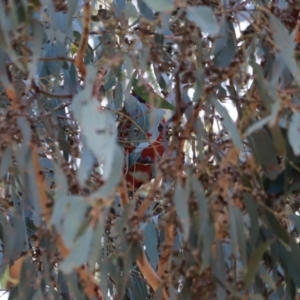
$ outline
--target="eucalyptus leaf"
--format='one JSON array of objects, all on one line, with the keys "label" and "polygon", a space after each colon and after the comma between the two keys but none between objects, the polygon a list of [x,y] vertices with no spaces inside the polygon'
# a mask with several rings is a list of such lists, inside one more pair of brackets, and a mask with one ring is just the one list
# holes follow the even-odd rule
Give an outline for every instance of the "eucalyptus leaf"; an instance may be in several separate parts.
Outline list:
[{"label": "eucalyptus leaf", "polygon": [[143,0],[143,1],[149,8],[158,12],[165,12],[173,10],[174,6],[174,1],[172,0]]},{"label": "eucalyptus leaf", "polygon": [[290,126],[289,124],[288,132],[288,136],[289,142],[292,148],[295,155],[300,155],[300,144],[299,139],[295,138],[295,137],[299,135],[300,131],[300,113],[296,112],[292,115]]},{"label": "eucalyptus leaf", "polygon": [[254,252],[250,258],[249,262],[248,263],[247,273],[245,273],[244,280],[244,282],[246,289],[250,286],[252,280],[253,280],[256,273],[259,265],[261,262],[263,254],[265,253],[273,241],[274,240],[270,240],[260,245]]},{"label": "eucalyptus leaf", "polygon": [[84,221],[86,217],[86,213],[88,208],[89,208],[89,204],[86,202],[84,198],[76,197],[72,197],[68,203],[65,211],[63,225],[62,237],[65,244],[68,248],[71,248],[75,240],[75,238],[79,230],[81,225]]},{"label": "eucalyptus leaf", "polygon": [[105,180],[109,177],[112,167],[114,156],[113,156],[116,145],[116,137],[117,133],[115,125],[114,120],[110,113],[106,110],[101,109],[100,105],[95,97],[88,101],[85,97],[75,99],[81,102],[81,105],[76,103],[75,105],[82,106],[77,108],[81,110],[81,115],[78,120],[81,126],[82,134],[84,135],[87,147],[90,149],[97,158],[97,159],[103,163],[103,176]]},{"label": "eucalyptus leaf", "polygon": [[174,201],[177,213],[180,220],[183,226],[183,230],[184,238],[187,239],[190,229],[190,221],[188,209],[188,196],[187,187],[183,187],[180,181],[178,181],[175,188],[174,195]]},{"label": "eucalyptus leaf", "polygon": [[300,82],[300,75],[298,67],[296,61],[294,57],[294,46],[293,35],[288,33],[288,31],[282,23],[272,14],[270,14],[270,24],[271,28],[270,28],[273,33],[274,42],[279,49],[283,59],[286,65],[289,69],[298,83]]},{"label": "eucalyptus leaf", "polygon": [[219,27],[217,23],[216,19],[210,7],[202,5],[202,6],[195,7],[189,6],[187,8],[187,16],[188,20],[195,23],[204,33],[208,33],[209,35],[214,36],[219,32]]},{"label": "eucalyptus leaf", "polygon": [[215,105],[216,109],[220,115],[224,118],[224,123],[232,138],[234,144],[237,149],[241,151],[243,146],[243,144],[238,130],[235,123],[234,122],[229,114],[227,110],[219,101],[214,98],[212,98],[212,103]]},{"label": "eucalyptus leaf", "polygon": [[94,234],[94,230],[89,226],[85,232],[78,238],[72,247],[70,253],[65,259],[59,266],[59,269],[63,272],[67,274],[70,274],[73,269],[77,267],[79,267],[84,264],[88,257],[90,252],[90,248]]},{"label": "eucalyptus leaf", "polygon": [[12,156],[12,151],[11,147],[7,147],[4,152],[1,159],[0,170],[0,178],[3,178],[6,174],[8,171],[9,165],[11,164]]},{"label": "eucalyptus leaf", "polygon": [[146,226],[144,230],[145,240],[146,252],[153,267],[155,269],[158,263],[159,259],[157,247],[158,240],[157,239],[157,230],[153,221],[151,220]]},{"label": "eucalyptus leaf", "polygon": [[235,206],[231,205],[229,205],[229,223],[230,221],[229,227],[230,235],[232,243],[233,252],[236,256],[238,258],[240,257],[245,266],[247,262],[246,249],[245,235],[244,226],[242,215],[242,213]]}]

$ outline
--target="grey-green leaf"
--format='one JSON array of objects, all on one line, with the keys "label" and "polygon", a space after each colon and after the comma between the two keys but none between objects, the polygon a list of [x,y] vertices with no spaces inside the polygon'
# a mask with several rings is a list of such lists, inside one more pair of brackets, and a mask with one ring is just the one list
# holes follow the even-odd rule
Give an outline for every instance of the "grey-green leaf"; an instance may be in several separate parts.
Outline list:
[{"label": "grey-green leaf", "polygon": [[298,138],[300,133],[300,113],[298,112],[294,112],[294,113],[292,116],[290,124],[288,130],[288,136],[289,142],[292,148],[295,155],[300,155],[300,139]]},{"label": "grey-green leaf", "polygon": [[274,240],[270,240],[258,246],[251,256],[248,264],[247,271],[244,276],[244,281],[245,289],[247,289],[250,285],[255,275],[262,258],[263,254],[267,251],[268,247],[270,246],[273,241]]},{"label": "grey-green leaf", "polygon": [[143,0],[143,1],[149,8],[158,12],[163,12],[172,11],[174,8],[174,1],[172,0]]},{"label": "grey-green leaf", "polygon": [[195,7],[191,6],[187,6],[187,16],[188,20],[195,23],[204,33],[208,33],[209,35],[214,36],[218,33],[219,29],[219,27],[213,12],[210,7],[206,6],[201,6]]},{"label": "grey-green leaf", "polygon": [[232,119],[227,110],[218,100],[212,97],[212,102],[214,105],[217,111],[224,119],[224,123],[226,127],[232,138],[234,144],[237,149],[241,151],[243,146],[243,143],[240,136],[239,132],[235,123]]},{"label": "grey-green leaf", "polygon": [[296,62],[294,55],[294,50],[295,44],[293,38],[294,38],[293,34],[289,34],[288,30],[285,27],[273,14],[269,14],[270,16],[270,29],[273,34],[274,41],[279,49],[285,63],[288,68],[293,75],[298,84],[300,83],[300,75],[297,63]]},{"label": "grey-green leaf", "polygon": [[61,271],[67,274],[70,274],[73,269],[80,266],[85,263],[85,262],[88,258],[90,252],[90,248],[94,234],[94,232],[93,228],[89,226],[85,232],[77,239],[75,243],[72,247],[70,253],[60,265],[59,267]]},{"label": "grey-green leaf", "polygon": [[174,195],[174,201],[176,208],[177,213],[182,223],[183,227],[183,231],[185,239],[189,238],[188,237],[189,232],[190,228],[190,222],[188,208],[188,199],[186,194],[186,190],[183,187],[180,181],[178,181],[175,188]]},{"label": "grey-green leaf", "polygon": [[230,204],[229,207],[229,229],[233,252],[236,256],[236,259],[240,257],[244,265],[245,266],[247,262],[246,249],[246,245],[244,228],[243,217],[241,211],[236,207]]}]

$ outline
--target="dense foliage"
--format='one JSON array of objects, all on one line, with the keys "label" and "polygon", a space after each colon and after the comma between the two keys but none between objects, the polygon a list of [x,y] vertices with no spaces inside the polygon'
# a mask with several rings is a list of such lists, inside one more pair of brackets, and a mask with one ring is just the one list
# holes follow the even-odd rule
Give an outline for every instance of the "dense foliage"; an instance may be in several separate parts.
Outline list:
[{"label": "dense foliage", "polygon": [[97,0],[92,1],[9,0],[0,2],[0,150],[0,191],[1,287],[10,290],[9,299],[225,299],[296,299],[300,285],[300,218],[299,214],[300,166],[300,75],[299,68],[300,22],[298,1],[278,0],[187,0]]}]

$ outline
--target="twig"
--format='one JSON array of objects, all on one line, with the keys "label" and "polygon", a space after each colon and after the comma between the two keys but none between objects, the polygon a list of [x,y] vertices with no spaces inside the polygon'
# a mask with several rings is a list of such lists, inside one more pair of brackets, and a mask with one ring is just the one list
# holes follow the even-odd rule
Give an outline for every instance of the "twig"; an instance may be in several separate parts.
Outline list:
[{"label": "twig", "polygon": [[156,191],[160,181],[161,181],[162,177],[162,174],[159,174],[155,179],[152,185],[148,194],[141,204],[137,211],[137,216],[138,220],[141,220],[144,216],[146,211],[152,202],[155,195],[155,191]]},{"label": "twig", "polygon": [[160,278],[165,279],[166,276],[168,272],[168,264],[169,258],[172,252],[173,247],[175,238],[175,234],[174,234],[176,226],[173,222],[169,224],[168,224],[165,231],[166,231],[166,236],[165,241],[162,246],[162,253],[159,260],[158,269],[158,274]]},{"label": "twig", "polygon": [[84,18],[83,31],[81,36],[81,40],[78,49],[78,53],[74,63],[77,67],[80,73],[81,73],[82,79],[84,79],[86,74],[86,68],[84,62],[84,57],[86,50],[88,42],[89,32],[89,28],[91,17],[91,8],[90,1],[86,0],[85,4],[84,5]]}]

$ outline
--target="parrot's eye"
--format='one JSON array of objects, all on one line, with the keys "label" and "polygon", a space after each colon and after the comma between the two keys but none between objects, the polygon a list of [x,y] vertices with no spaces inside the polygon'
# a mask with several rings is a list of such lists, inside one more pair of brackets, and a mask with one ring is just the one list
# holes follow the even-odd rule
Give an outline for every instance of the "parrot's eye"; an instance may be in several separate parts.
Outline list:
[{"label": "parrot's eye", "polygon": [[147,156],[145,159],[145,163],[152,163],[153,161],[150,156]]},{"label": "parrot's eye", "polygon": [[158,131],[162,131],[163,129],[163,125],[160,123],[158,127]]}]

